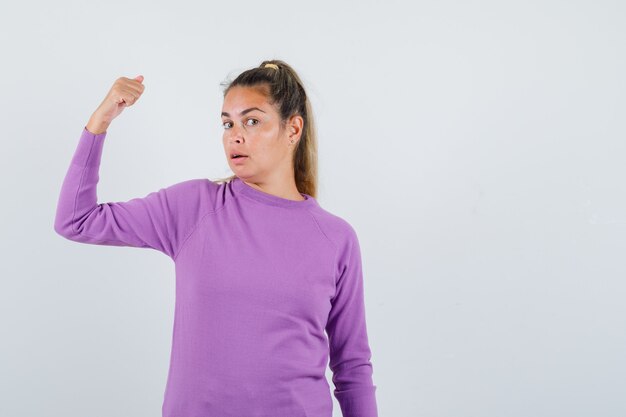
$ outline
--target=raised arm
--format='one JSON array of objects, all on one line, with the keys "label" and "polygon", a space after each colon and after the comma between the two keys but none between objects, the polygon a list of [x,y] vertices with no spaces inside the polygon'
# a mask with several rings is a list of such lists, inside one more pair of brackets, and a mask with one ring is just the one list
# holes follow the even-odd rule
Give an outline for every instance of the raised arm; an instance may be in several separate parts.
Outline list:
[{"label": "raised arm", "polygon": [[208,179],[194,179],[185,181],[162,188],[143,197],[121,202],[109,202],[97,203],[97,184],[99,180],[99,167],[106,133],[93,134],[85,127],[80,137],[79,142],[63,182],[57,206],[54,229],[60,235],[77,242],[102,245],[139,247],[156,249],[174,258],[187,235],[203,213],[210,209],[206,200]]},{"label": "raised arm", "polygon": [[117,116],[123,108],[134,103],[143,90],[138,76],[134,81],[123,77],[116,81],[110,92],[83,130],[62,185],[53,230],[70,240],[90,244],[152,248],[162,252],[174,259],[186,238],[204,212],[211,211],[208,188],[212,183],[207,179],[194,179],[174,184],[150,193],[144,197],[121,202],[110,202],[98,203],[97,186],[99,179],[99,170],[107,128],[113,117]]},{"label": "raised arm", "polygon": [[338,276],[335,294],[331,301],[332,305],[326,328],[329,337],[330,359],[329,365],[333,373],[332,380],[335,386],[334,394],[339,403],[344,417],[378,417],[375,393],[377,387],[372,382],[373,369],[367,331],[365,311],[364,288],[360,247],[358,239],[354,230],[350,225],[347,239],[339,253]]}]

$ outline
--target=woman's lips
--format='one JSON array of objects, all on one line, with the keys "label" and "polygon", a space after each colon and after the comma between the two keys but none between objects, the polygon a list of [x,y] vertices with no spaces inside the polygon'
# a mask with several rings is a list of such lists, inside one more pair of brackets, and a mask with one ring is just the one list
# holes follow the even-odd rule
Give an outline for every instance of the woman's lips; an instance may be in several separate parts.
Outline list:
[{"label": "woman's lips", "polygon": [[246,157],[248,156],[239,156],[241,157],[233,158],[232,157],[232,161],[235,163],[241,163],[248,158]]}]

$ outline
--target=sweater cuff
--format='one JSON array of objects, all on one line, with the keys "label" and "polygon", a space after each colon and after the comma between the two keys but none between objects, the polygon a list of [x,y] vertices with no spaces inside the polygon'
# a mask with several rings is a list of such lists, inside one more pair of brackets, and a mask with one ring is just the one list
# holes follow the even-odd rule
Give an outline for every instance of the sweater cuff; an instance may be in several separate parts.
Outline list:
[{"label": "sweater cuff", "polygon": [[363,389],[353,389],[345,391],[340,391],[336,392],[336,396],[340,405],[344,417],[378,417],[377,403],[375,394],[377,387],[373,385],[372,387]]},{"label": "sweater cuff", "polygon": [[84,127],[74,154],[71,163],[82,167],[91,166],[99,166],[101,159],[104,141],[107,131],[98,134],[94,134]]}]

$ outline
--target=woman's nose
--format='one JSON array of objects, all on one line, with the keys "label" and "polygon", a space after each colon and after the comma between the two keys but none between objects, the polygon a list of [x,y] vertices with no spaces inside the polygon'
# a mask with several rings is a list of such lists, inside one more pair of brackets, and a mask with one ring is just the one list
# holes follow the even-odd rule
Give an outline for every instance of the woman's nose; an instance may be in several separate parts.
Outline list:
[{"label": "woman's nose", "polygon": [[231,141],[244,139],[243,138],[243,134],[242,129],[233,125],[229,130],[230,135],[229,138]]}]

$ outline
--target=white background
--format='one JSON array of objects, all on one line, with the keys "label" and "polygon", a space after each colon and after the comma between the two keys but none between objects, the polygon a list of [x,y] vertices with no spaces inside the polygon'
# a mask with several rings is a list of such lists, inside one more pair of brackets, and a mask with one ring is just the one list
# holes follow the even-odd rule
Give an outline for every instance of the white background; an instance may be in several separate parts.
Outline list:
[{"label": "white background", "polygon": [[[58,194],[83,127],[117,77],[144,75],[145,94],[109,126],[100,170],[99,201],[124,201],[189,178],[230,176],[221,141],[221,82],[267,59],[283,59],[301,74],[315,110],[320,146],[320,206],[350,221],[359,235],[363,256],[368,328],[380,417],[462,417],[626,416],[626,189],[625,180],[626,6],[620,1],[281,2],[277,1],[189,2],[64,2],[3,3],[0,7],[1,95],[0,309],[0,416],[159,416],[168,369],[174,305],[174,264],[158,251],[79,244],[62,238],[52,230]],[[335,416],[341,415],[334,396]]]}]

